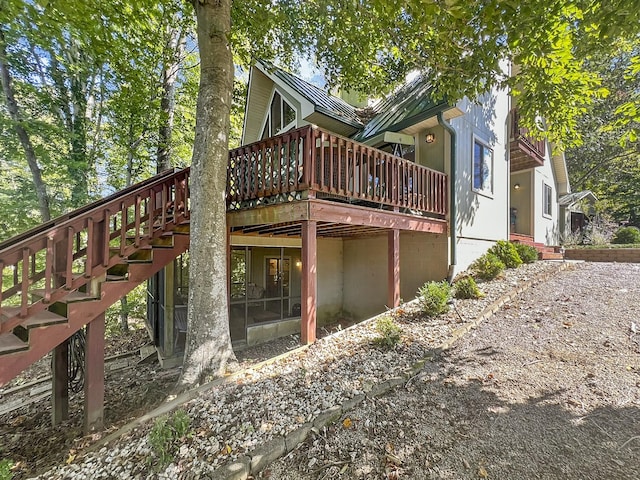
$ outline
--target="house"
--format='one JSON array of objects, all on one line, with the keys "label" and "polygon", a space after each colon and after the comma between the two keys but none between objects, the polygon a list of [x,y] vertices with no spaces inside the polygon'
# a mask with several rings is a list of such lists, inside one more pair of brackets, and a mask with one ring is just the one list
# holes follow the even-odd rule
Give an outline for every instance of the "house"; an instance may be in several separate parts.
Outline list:
[{"label": "house", "polygon": [[399,298],[412,298],[424,281],[453,278],[499,239],[511,239],[539,245],[558,245],[558,197],[571,191],[563,155],[552,155],[547,142],[531,140],[518,124],[517,112],[506,92],[494,91],[475,102],[465,99],[453,105],[432,100],[429,79],[417,77],[372,107],[351,94],[332,95],[269,63],[257,62],[250,72],[241,148],[230,152],[228,214],[231,247],[230,320],[232,340],[249,345],[302,330],[303,342],[313,341],[316,326],[347,318],[362,319],[398,304]]},{"label": "house", "polygon": [[582,191],[563,195],[559,200],[560,219],[559,226],[563,241],[571,235],[576,235],[581,236],[590,218],[594,216],[596,212],[595,205],[597,201],[597,197],[589,190]]},{"label": "house", "polygon": [[[231,337],[236,346],[250,345],[299,331],[302,343],[313,343],[318,326],[341,319],[362,319],[412,298],[423,282],[454,277],[498,240],[511,238],[540,245],[558,243],[558,196],[571,193],[563,157],[552,153],[546,142],[533,141],[518,124],[517,112],[506,92],[492,91],[476,101],[465,99],[454,104],[432,100],[429,80],[419,76],[371,108],[347,95],[333,96],[283,70],[258,61],[250,73],[242,146],[229,152],[227,195],[229,252],[229,317]],[[102,424],[104,385],[104,334],[106,309],[141,283],[148,280],[148,322],[163,365],[180,362],[185,337],[190,208],[189,169],[159,175],[0,243],[0,387],[50,351],[53,359],[53,422],[58,423],[68,415],[68,387],[70,338],[76,334],[84,345],[85,429],[98,428]]]}]

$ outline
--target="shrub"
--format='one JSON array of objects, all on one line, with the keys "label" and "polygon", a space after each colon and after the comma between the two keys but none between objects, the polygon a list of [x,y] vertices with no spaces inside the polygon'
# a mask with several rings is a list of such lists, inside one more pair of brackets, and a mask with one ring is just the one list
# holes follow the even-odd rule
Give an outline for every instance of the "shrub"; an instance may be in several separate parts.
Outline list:
[{"label": "shrub", "polygon": [[497,256],[492,253],[486,253],[473,262],[470,267],[475,277],[484,280],[491,280],[499,276],[505,268],[504,264]]},{"label": "shrub", "polygon": [[489,249],[489,252],[497,256],[504,265],[508,268],[517,268],[522,264],[522,260],[519,255],[514,244],[504,240],[499,240],[494,246]]},{"label": "shrub", "polygon": [[479,289],[473,277],[469,276],[466,276],[461,278],[454,283],[455,298],[460,299],[477,299],[482,297],[483,295]]},{"label": "shrub", "polygon": [[375,329],[381,336],[374,341],[379,345],[389,349],[394,347],[399,343],[401,336],[401,329],[390,316],[386,315],[378,318]]},{"label": "shrub", "polygon": [[523,263],[528,264],[533,263],[538,260],[538,251],[532,246],[520,243],[513,243]]},{"label": "shrub", "polygon": [[617,230],[614,235],[611,243],[616,244],[636,244],[640,243],[640,231],[637,227],[631,226],[626,227],[622,227]]},{"label": "shrub", "polygon": [[430,317],[435,316],[448,311],[448,303],[451,298],[451,287],[446,281],[436,282],[432,281],[426,283],[418,290],[419,302],[423,313]]},{"label": "shrub", "polygon": [[10,480],[12,476],[11,470],[13,466],[13,464],[10,460],[6,459],[2,459],[4,460],[0,460],[0,480]]},{"label": "shrub", "polygon": [[158,469],[161,470],[170,464],[178,446],[178,440],[184,437],[189,433],[191,421],[187,413],[183,410],[177,410],[171,417],[164,416],[157,419],[148,436],[151,448],[158,460]]}]

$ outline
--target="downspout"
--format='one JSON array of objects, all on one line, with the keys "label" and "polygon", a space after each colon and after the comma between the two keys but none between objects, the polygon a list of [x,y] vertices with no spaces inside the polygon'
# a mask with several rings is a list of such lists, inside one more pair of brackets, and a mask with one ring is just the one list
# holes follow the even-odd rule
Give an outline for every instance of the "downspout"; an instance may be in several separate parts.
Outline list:
[{"label": "downspout", "polygon": [[438,112],[437,119],[440,126],[449,133],[451,142],[450,143],[450,213],[449,217],[450,221],[450,237],[451,259],[451,263],[449,267],[448,277],[448,281],[452,282],[455,271],[457,252],[457,228],[456,224],[457,212],[457,206],[455,186],[456,178],[456,139],[457,135],[456,131],[449,123],[444,120],[442,112]]}]

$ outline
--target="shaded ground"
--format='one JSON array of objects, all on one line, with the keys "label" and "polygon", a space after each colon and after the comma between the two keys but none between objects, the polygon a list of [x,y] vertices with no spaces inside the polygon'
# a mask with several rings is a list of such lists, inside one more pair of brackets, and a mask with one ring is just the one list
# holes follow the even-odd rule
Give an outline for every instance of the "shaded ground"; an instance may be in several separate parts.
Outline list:
[{"label": "shaded ground", "polygon": [[640,479],[640,266],[630,264],[591,264],[563,273],[525,293],[456,344],[454,348],[428,364],[410,383],[381,398],[369,399],[341,419],[345,422],[311,436],[304,444],[260,474],[263,479],[345,479],[358,478],[465,479],[480,478],[513,479]]}]

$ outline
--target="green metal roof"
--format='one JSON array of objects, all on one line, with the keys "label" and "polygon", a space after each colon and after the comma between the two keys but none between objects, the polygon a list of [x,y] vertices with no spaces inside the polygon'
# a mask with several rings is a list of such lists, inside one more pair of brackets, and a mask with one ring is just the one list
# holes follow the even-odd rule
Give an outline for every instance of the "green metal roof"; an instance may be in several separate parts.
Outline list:
[{"label": "green metal roof", "polygon": [[291,88],[304,97],[313,104],[316,111],[359,129],[364,127],[358,116],[355,108],[340,98],[331,95],[318,87],[299,78],[294,75],[279,68],[267,62],[263,61],[261,62],[268,71],[274,75]]},{"label": "green metal roof", "polygon": [[386,131],[396,132],[429,118],[451,107],[444,101],[434,102],[431,95],[432,88],[429,82],[428,83],[421,75],[389,96],[374,107],[377,114],[365,125],[364,129],[353,137],[356,141],[364,141],[376,135]]}]

